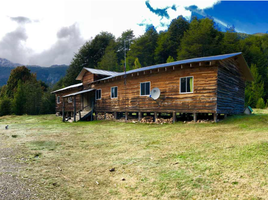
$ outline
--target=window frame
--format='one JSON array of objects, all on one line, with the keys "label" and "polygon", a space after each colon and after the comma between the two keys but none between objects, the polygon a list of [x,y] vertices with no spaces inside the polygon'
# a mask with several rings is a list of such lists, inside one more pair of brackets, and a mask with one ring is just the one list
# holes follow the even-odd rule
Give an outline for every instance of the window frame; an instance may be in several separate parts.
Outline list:
[{"label": "window frame", "polygon": [[[111,89],[111,99],[115,99],[118,98],[118,86],[112,86]],[[116,91],[117,96],[116,97],[112,97],[112,88],[117,88]]]},{"label": "window frame", "polygon": [[[151,88],[151,82],[150,81],[146,81],[144,82],[140,82],[140,96],[146,96],[150,96]],[[141,91],[141,84],[143,83],[149,83],[150,84],[149,87],[149,94],[147,95],[148,94],[142,95],[141,93],[142,89]]]},{"label": "window frame", "polygon": [[[182,94],[189,94],[194,93],[194,76],[186,76],[184,77],[180,77],[180,78],[179,93]],[[183,79],[184,78],[192,78],[192,85],[193,89],[192,87],[192,92],[187,92],[187,83],[186,86],[186,92],[181,92],[181,79]]]},{"label": "window frame", "polygon": [[60,104],[62,102],[60,100],[60,96],[57,96],[57,104]]},{"label": "window frame", "polygon": [[[102,89],[96,89],[95,96],[95,100],[101,100],[102,94]],[[100,98],[97,98],[97,91],[100,91]]]}]

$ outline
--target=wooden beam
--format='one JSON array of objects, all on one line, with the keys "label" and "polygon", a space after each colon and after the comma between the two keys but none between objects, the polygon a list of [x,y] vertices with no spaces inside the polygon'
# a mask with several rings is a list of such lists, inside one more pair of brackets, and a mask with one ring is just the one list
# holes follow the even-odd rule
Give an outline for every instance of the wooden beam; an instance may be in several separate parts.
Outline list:
[{"label": "wooden beam", "polygon": [[213,116],[214,119],[213,120],[216,124],[217,120],[217,113],[214,113]]},{"label": "wooden beam", "polygon": [[125,112],[125,123],[128,119],[128,112]]},{"label": "wooden beam", "polygon": [[165,66],[165,71],[167,71],[167,68]]},{"label": "wooden beam", "polygon": [[63,101],[62,112],[62,117],[63,117],[62,121],[65,122],[65,99],[63,97]]},{"label": "wooden beam", "polygon": [[114,112],[114,118],[116,121],[117,117],[117,112]]},{"label": "wooden beam", "polygon": [[140,122],[142,117],[141,116],[141,112],[138,112],[138,121]]},{"label": "wooden beam", "polygon": [[198,122],[197,121],[197,113],[193,113],[194,123]]},{"label": "wooden beam", "polygon": [[193,66],[191,62],[190,65],[191,68]]},{"label": "wooden beam", "polygon": [[157,118],[157,112],[154,112],[154,122],[156,122]]},{"label": "wooden beam", "polygon": [[74,101],[73,102],[74,106],[73,104],[74,108],[74,114],[73,112],[74,118],[74,122],[76,122],[76,96],[74,96]]},{"label": "wooden beam", "polygon": [[181,65],[181,69],[183,69],[183,65]]},{"label": "wooden beam", "polygon": [[175,66],[173,66],[173,70],[175,70]]},{"label": "wooden beam", "polygon": [[177,122],[176,121],[176,113],[177,112],[173,111],[173,123]]}]

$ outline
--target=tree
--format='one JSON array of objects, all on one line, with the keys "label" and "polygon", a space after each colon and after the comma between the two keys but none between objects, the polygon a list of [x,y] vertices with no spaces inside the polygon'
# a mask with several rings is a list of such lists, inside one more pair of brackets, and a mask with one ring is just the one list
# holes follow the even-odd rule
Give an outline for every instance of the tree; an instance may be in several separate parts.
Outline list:
[{"label": "tree", "polygon": [[180,46],[184,33],[189,29],[189,23],[186,19],[181,16],[177,18],[172,20],[172,21],[167,31],[168,32],[164,32],[160,33],[158,38],[157,45],[155,52],[155,55],[156,63],[165,63],[169,56],[171,56],[174,58],[178,57],[177,56],[177,51]]},{"label": "tree", "polygon": [[114,41],[111,41],[109,45],[106,47],[105,52],[101,60],[98,64],[98,68],[110,71],[117,71],[118,69],[117,56],[115,51],[116,45]]},{"label": "tree", "polygon": [[265,103],[263,99],[264,98],[259,98],[256,105],[256,108],[263,109],[265,108]]},{"label": "tree", "polygon": [[7,83],[6,95],[10,98],[13,98],[17,88],[19,80],[20,81],[22,82],[20,83],[24,83],[32,78],[33,74],[31,74],[29,69],[24,66],[19,66],[21,67],[16,67],[15,69],[11,70],[11,72],[8,80]]},{"label": "tree", "polygon": [[174,62],[174,58],[171,56],[170,55],[166,61],[166,63]]},{"label": "tree", "polygon": [[11,114],[11,100],[9,98],[5,97],[4,96],[0,102],[0,116],[8,115]]},{"label": "tree", "polygon": [[134,65],[133,69],[137,69],[142,67],[140,63],[138,58],[136,58],[134,62]]},{"label": "tree", "polygon": [[238,34],[232,29],[228,30],[227,30],[225,34],[224,32],[224,35],[221,46],[221,53],[224,54],[238,52],[239,50],[239,41]]},{"label": "tree", "polygon": [[185,59],[199,57],[207,56],[216,55],[220,54],[220,44],[222,37],[222,33],[215,29],[215,25],[213,21],[213,20],[206,18],[199,20],[195,18],[191,21],[190,25],[189,30],[185,32],[185,33],[181,41],[181,45],[179,49],[178,50],[178,59]]},{"label": "tree", "polygon": [[75,79],[82,69],[83,67],[96,68],[97,68],[98,64],[105,53],[106,48],[110,43],[113,40],[115,40],[115,38],[111,33],[105,32],[101,32],[100,34],[96,35],[94,39],[85,43],[80,49],[78,53],[76,53],[68,69],[63,81],[63,86],[66,86],[77,83]]},{"label": "tree", "polygon": [[258,100],[264,96],[264,83],[262,80],[262,78],[260,74],[259,76],[258,70],[256,66],[257,65],[252,64],[251,67],[251,71],[254,79],[255,80],[247,84],[245,92],[245,96],[246,104],[252,107],[256,107],[257,103]]},{"label": "tree", "polygon": [[14,97],[12,109],[14,113],[15,114],[17,115],[21,115],[25,113],[25,108],[24,106],[26,102],[24,101],[26,100],[23,89],[22,85],[22,81],[20,79],[17,86],[17,89],[14,95]]},{"label": "tree", "polygon": [[145,34],[136,39],[130,47],[131,49],[128,53],[128,59],[130,66],[134,67],[134,62],[137,57],[142,66],[147,66],[156,64],[155,63],[154,58],[154,54],[156,46],[158,35],[158,34],[154,27],[152,26],[151,25],[145,33]]}]

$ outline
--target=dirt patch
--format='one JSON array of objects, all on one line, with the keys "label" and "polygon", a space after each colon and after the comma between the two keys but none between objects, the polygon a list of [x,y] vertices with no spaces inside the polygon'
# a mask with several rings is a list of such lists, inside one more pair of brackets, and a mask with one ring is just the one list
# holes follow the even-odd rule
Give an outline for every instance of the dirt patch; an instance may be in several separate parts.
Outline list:
[{"label": "dirt patch", "polygon": [[20,174],[20,170],[25,167],[25,165],[20,163],[16,162],[15,157],[17,153],[19,151],[17,147],[11,148],[6,148],[4,145],[3,141],[4,137],[0,135],[0,199],[10,200],[19,199],[38,199],[37,195],[34,191],[34,186],[32,185],[31,184],[29,179],[21,177]]}]

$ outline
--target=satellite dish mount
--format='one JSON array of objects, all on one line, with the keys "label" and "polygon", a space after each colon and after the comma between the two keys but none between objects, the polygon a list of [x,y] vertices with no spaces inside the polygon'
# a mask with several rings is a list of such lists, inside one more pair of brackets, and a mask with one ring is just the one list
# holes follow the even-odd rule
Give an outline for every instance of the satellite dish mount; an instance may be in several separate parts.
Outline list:
[{"label": "satellite dish mount", "polygon": [[157,100],[160,96],[161,93],[159,88],[155,87],[157,88],[153,88],[151,91],[150,97],[155,100]]}]

